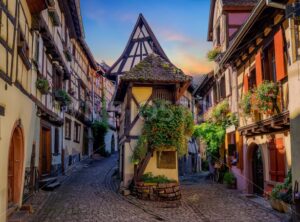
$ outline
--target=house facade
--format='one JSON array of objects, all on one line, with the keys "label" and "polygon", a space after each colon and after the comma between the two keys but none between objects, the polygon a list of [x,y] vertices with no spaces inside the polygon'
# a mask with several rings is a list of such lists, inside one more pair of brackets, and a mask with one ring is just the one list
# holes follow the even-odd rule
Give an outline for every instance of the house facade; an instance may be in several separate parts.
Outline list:
[{"label": "house facade", "polygon": [[[288,4],[292,2],[284,1],[280,4],[269,4],[263,1],[247,1],[248,3],[252,2],[252,10],[248,12],[243,23],[238,28],[234,36],[224,51],[223,46],[216,60],[215,74],[229,72],[229,77],[225,77],[225,89],[229,88],[229,102],[231,106],[231,110],[237,114],[239,121],[238,127],[226,130],[225,148],[226,162],[230,169],[236,176],[238,189],[248,193],[263,195],[267,194],[275,185],[284,181],[289,169],[293,168],[294,180],[297,180],[297,142],[298,138],[293,130],[300,124],[296,120],[298,105],[295,96],[297,91],[296,86],[299,82],[295,80],[295,69],[297,62],[297,31],[294,18],[287,18],[284,10]],[[264,99],[269,96],[274,98],[266,107],[262,106]],[[243,108],[248,97],[248,103],[251,108],[249,112]],[[266,87],[274,87],[267,94]],[[294,78],[293,84],[289,78]],[[263,16],[269,14],[268,18]],[[290,115],[292,109],[294,114]]]},{"label": "house facade", "polygon": [[[117,88],[114,100],[115,106],[118,106],[118,135],[119,157],[119,169],[122,182],[121,186],[128,188],[138,170],[140,175],[145,172],[151,172],[155,175],[159,175],[164,174],[170,178],[178,181],[178,168],[177,153],[173,152],[170,156],[172,165],[169,169],[165,167],[160,168],[156,157],[156,152],[152,155],[148,155],[147,160],[143,166],[138,166],[139,170],[135,169],[135,165],[130,160],[139,137],[143,126],[143,121],[139,114],[139,108],[144,104],[151,104],[152,100],[157,99],[164,99],[169,100],[173,103],[180,101],[192,110],[192,102],[191,93],[185,91],[188,89],[190,81],[179,81],[175,80],[174,73],[167,73],[162,70],[160,62],[169,67],[174,67],[173,71],[177,69],[170,61],[164,52],[146,20],[141,13],[140,14],[126,47],[120,58],[112,66],[107,72],[108,78],[114,80],[117,84]],[[157,65],[151,70],[145,70],[145,73],[139,73],[146,76],[141,76],[133,70],[139,65],[142,68],[145,62],[147,67],[152,62]],[[176,94],[180,87],[182,94],[177,98]]]},{"label": "house facade", "polygon": [[93,121],[93,113],[102,105],[94,102],[92,95],[100,86],[95,85],[97,67],[93,57],[84,39],[84,35],[80,12],[80,2],[76,0],[66,1],[48,1],[32,0],[10,1],[0,1],[0,18],[1,22],[0,33],[0,52],[1,56],[0,73],[0,144],[1,148],[0,175],[3,179],[0,183],[0,221],[6,221],[7,217],[31,197],[37,187],[44,188],[48,186],[52,189],[59,185],[55,177],[60,174],[67,173],[69,167],[86,156],[90,156],[93,152],[92,148],[93,140],[90,127]]}]

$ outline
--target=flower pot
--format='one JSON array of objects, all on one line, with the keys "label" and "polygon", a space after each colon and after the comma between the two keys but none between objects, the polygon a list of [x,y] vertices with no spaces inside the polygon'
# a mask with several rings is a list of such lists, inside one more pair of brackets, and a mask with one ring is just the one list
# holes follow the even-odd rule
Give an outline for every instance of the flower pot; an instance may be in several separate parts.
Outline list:
[{"label": "flower pot", "polygon": [[273,199],[274,198],[270,199],[270,202],[269,200],[271,207],[275,210],[276,210],[280,212],[283,212],[282,205],[280,201],[281,200]]}]

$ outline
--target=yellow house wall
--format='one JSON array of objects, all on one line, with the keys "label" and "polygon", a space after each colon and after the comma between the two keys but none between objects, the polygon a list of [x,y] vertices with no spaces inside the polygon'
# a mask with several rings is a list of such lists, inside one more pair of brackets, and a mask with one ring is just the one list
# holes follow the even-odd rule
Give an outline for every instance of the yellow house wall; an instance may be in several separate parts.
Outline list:
[{"label": "yellow house wall", "polygon": [[[178,181],[178,161],[177,161],[176,162],[176,168],[174,169],[165,169],[157,168],[157,152],[154,152],[153,157],[152,156],[145,170],[145,173],[149,173],[151,172],[154,176],[163,175],[167,176],[170,180],[171,179]],[[177,154],[176,152],[176,160],[177,160]]]},{"label": "yellow house wall", "polygon": [[[39,126],[39,120],[36,115],[36,109],[34,103],[26,96],[22,93],[15,87],[9,87],[5,91],[5,83],[0,79],[0,104],[5,107],[5,116],[0,116],[0,179],[0,221],[6,221],[7,198],[8,158],[9,154],[9,150],[12,132],[15,124],[18,120],[21,120],[22,130],[23,128],[24,148],[24,163],[22,175],[22,190],[24,179],[25,167],[28,166],[31,154],[33,142],[35,141],[36,134],[34,129]],[[23,196],[23,191],[20,198]]]},{"label": "yellow house wall", "polygon": [[[129,142],[125,142],[124,145],[124,160],[123,158],[124,164],[124,186],[127,187],[132,179],[134,175],[134,166],[131,161],[131,157],[134,149],[137,143],[137,140],[132,140]],[[171,179],[178,181],[178,167],[176,162],[176,169],[157,169],[157,162],[156,151],[153,156],[150,160],[146,168],[145,173],[151,172],[155,175],[164,175]],[[132,89],[132,94],[140,105],[145,104],[149,98],[152,94],[152,87],[143,87],[134,86]],[[144,123],[142,119],[139,119],[135,125],[130,132],[130,136],[140,136]],[[139,112],[138,108],[133,100],[130,102],[131,108],[131,114],[130,118],[132,122]],[[124,101],[127,102],[126,98]]]}]

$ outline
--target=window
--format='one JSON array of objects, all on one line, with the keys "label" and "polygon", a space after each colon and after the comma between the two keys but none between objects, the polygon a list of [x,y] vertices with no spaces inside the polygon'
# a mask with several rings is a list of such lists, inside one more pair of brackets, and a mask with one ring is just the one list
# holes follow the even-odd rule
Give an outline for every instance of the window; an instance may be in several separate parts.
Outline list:
[{"label": "window", "polygon": [[256,87],[256,70],[255,68],[251,70],[250,73],[248,81],[249,81],[249,90],[253,91],[252,90]]},{"label": "window", "polygon": [[266,80],[276,82],[276,70],[275,55],[274,46],[274,42],[270,42],[272,43],[264,50],[263,55],[263,66],[264,80]]},{"label": "window", "polygon": [[205,107],[207,111],[211,106],[211,102],[210,93],[206,95],[205,100]]},{"label": "window", "polygon": [[174,151],[157,151],[157,168],[170,169],[176,169],[176,152]]},{"label": "window", "polygon": [[81,125],[79,123],[75,122],[74,123],[74,142],[80,143],[81,128]]},{"label": "window", "polygon": [[71,138],[71,125],[72,121],[70,119],[66,118],[65,119],[65,138],[66,140],[70,140]]},{"label": "window", "polygon": [[154,96],[153,94],[154,98],[152,99],[164,100],[173,101],[174,99],[174,95],[172,90],[167,88],[158,88],[154,89]]},{"label": "window", "polygon": [[220,25],[218,25],[218,27],[216,29],[216,43],[218,47],[221,43],[221,40],[220,36],[221,34]]},{"label": "window", "polygon": [[226,97],[226,89],[225,80],[225,76],[223,76],[220,81],[219,83],[220,87],[220,97],[221,99],[225,99]]},{"label": "window", "polygon": [[54,65],[53,67],[53,88],[57,90],[60,89],[62,89],[62,82],[63,84],[62,76],[58,71]]},{"label": "window", "polygon": [[59,129],[57,128],[55,128],[55,133],[54,137],[55,135],[54,144],[54,153],[57,154],[59,153],[59,140],[60,142],[59,137]]}]

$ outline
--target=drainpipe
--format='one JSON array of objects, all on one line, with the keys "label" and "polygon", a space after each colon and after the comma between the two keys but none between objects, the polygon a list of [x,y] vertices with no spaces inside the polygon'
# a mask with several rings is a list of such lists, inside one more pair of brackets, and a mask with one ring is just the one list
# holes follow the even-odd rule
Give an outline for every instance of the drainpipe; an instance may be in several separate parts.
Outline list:
[{"label": "drainpipe", "polygon": [[273,0],[266,0],[266,5],[269,7],[271,7],[285,10],[286,9],[286,5],[284,4],[283,4],[276,2],[271,1]]}]

